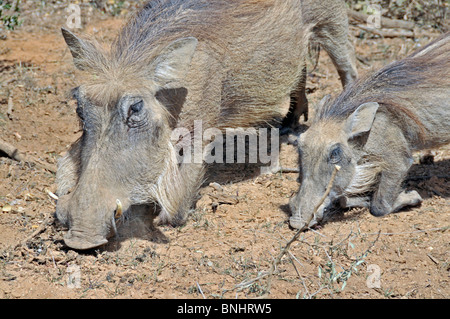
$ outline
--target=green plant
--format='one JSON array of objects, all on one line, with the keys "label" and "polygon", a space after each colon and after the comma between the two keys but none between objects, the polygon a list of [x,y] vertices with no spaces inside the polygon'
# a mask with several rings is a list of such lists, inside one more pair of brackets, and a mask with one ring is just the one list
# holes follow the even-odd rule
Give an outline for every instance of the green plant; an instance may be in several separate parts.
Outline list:
[{"label": "green plant", "polygon": [[110,6],[110,11],[113,16],[117,16],[120,15],[122,10],[124,6],[125,1],[114,1]]},{"label": "green plant", "polygon": [[123,10],[126,10],[130,5],[129,1],[117,0],[93,0],[95,1],[91,1],[95,7],[96,7],[102,10],[103,12],[113,16],[117,16],[121,14]]},{"label": "green plant", "polygon": [[[358,274],[358,266],[365,262],[363,258],[367,256],[364,254],[361,258],[352,263],[348,269],[343,269],[343,271],[339,272],[336,269],[336,264],[332,261],[327,262],[323,269],[320,265],[318,268],[318,275],[321,280],[323,280],[324,284],[336,292],[339,292],[344,290],[347,284],[347,282],[353,273]],[[339,289],[334,287],[335,284],[342,284]]]},{"label": "green plant", "polygon": [[19,20],[20,12],[20,7],[19,9],[20,0],[11,1],[7,0],[0,0],[0,21],[2,21],[4,26],[8,29],[13,31],[15,27],[20,26],[21,22],[23,21]]}]

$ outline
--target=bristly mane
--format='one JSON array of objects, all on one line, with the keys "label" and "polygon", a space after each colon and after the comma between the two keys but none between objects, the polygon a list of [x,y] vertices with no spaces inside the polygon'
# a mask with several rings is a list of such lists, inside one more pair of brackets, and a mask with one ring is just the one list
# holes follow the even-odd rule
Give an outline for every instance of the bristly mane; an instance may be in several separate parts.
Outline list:
[{"label": "bristly mane", "polygon": [[418,94],[428,89],[445,88],[450,87],[450,77],[448,73],[450,66],[450,31],[404,59],[393,62],[377,71],[361,78],[351,84],[333,101],[321,108],[316,117],[317,121],[329,119],[345,119],[362,104],[368,102],[378,102],[380,106],[380,111],[389,112],[402,124],[409,127],[410,134],[414,134],[417,138],[421,138],[424,133],[423,125],[412,107],[415,99],[420,98]]},{"label": "bristly mane", "polygon": [[[149,68],[145,68],[163,48],[173,41],[182,37],[193,36],[201,40],[215,35],[217,30],[212,27],[218,24],[211,21],[219,19],[217,5],[227,6],[227,2],[221,1],[211,1],[203,0],[199,1],[185,0],[152,0],[131,17],[112,44],[110,50],[106,50],[93,39],[88,39],[87,43],[91,46],[84,57],[83,63],[88,66],[86,70],[95,76],[88,79],[88,85],[92,87],[99,100],[106,100],[117,91],[118,87],[134,86],[133,81],[141,86],[148,78]],[[203,27],[208,24],[208,28]]]},{"label": "bristly mane", "polygon": [[84,64],[88,66],[87,70],[96,76],[90,78],[88,83],[98,100],[104,101],[117,94],[117,88],[130,87],[142,87],[148,79],[149,68],[145,68],[168,44],[182,37],[194,37],[202,42],[223,50],[227,50],[227,39],[223,39],[224,30],[232,22],[236,28],[241,23],[248,25],[255,24],[263,13],[262,9],[272,7],[275,0],[232,0],[228,1],[218,0],[152,0],[136,13],[122,29],[109,50],[105,50],[93,39],[89,39],[88,43],[92,46],[85,58]]},{"label": "bristly mane", "polygon": [[225,1],[209,1],[205,0],[201,1],[181,0],[154,0],[147,3],[125,26],[112,46],[112,58],[120,64],[134,64],[140,66],[143,61],[150,59],[154,56],[154,51],[181,37],[193,36],[201,40],[206,38],[210,40],[216,35],[217,30],[214,30],[214,26],[218,25],[221,17],[220,13],[230,5]]}]

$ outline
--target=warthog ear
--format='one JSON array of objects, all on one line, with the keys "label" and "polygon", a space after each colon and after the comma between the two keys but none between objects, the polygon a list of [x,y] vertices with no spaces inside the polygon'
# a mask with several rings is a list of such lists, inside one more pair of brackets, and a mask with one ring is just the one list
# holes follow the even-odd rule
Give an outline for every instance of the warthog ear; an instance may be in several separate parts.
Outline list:
[{"label": "warthog ear", "polygon": [[93,54],[96,50],[93,44],[87,41],[85,41],[79,38],[71,32],[65,28],[61,28],[62,34],[64,38],[66,43],[68,46],[73,57],[74,63],[77,68],[81,70],[87,69],[88,65],[88,56],[93,56]]},{"label": "warthog ear", "polygon": [[329,94],[328,94],[324,96],[314,107],[315,114],[319,114],[325,106],[325,105],[329,104],[329,103],[331,99],[331,95]]},{"label": "warthog ear", "polygon": [[164,105],[167,110],[171,115],[171,118],[169,119],[169,123],[172,128],[175,128],[177,122],[182,108],[187,96],[188,90],[185,88],[181,88],[167,89],[163,88],[158,91],[155,96],[160,103]]},{"label": "warthog ear", "polygon": [[184,78],[190,66],[191,60],[197,46],[198,40],[193,37],[188,37],[176,40],[167,46],[159,56],[155,59],[154,66],[154,76],[157,83],[163,87],[170,83]]},{"label": "warthog ear", "polygon": [[375,117],[377,111],[379,107],[379,104],[375,102],[368,102],[370,103],[365,103],[359,106],[350,116],[347,120],[345,125],[345,129],[347,133],[349,140],[354,138],[362,134],[370,131],[372,127]]}]

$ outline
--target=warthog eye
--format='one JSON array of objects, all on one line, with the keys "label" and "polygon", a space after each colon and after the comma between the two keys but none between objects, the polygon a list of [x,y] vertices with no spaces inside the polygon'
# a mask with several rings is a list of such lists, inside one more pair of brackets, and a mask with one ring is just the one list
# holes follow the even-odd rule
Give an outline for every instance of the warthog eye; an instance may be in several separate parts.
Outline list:
[{"label": "warthog eye", "polygon": [[127,125],[131,128],[137,128],[141,127],[146,124],[145,123],[145,116],[143,116],[144,103],[142,99],[135,102],[134,102],[130,105],[128,109],[127,120]]},{"label": "warthog eye", "polygon": [[130,110],[129,112],[137,113],[141,111],[143,107],[143,102],[141,99],[139,102],[135,103],[134,104],[130,106]]},{"label": "warthog eye", "polygon": [[338,146],[333,147],[330,153],[329,158],[330,163],[335,164],[339,163],[341,161],[342,157],[342,150],[340,146],[341,145],[336,145]]}]

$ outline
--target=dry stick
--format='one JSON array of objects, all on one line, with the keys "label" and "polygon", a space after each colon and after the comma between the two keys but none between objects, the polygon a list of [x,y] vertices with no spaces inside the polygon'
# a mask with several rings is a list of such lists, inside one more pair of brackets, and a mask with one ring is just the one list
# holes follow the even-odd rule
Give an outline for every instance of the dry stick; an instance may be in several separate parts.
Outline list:
[{"label": "dry stick", "polygon": [[[381,27],[386,28],[400,28],[404,29],[413,30],[415,26],[415,23],[413,22],[398,20],[391,19],[389,18],[381,17]],[[354,11],[349,9],[350,10],[347,10],[349,17],[361,22],[367,22],[368,20],[371,16],[363,13]]]},{"label": "dry stick", "polygon": [[394,30],[384,29],[370,28],[360,24],[356,25],[356,27],[357,27],[364,31],[378,35],[384,38],[394,38],[401,37],[412,38],[416,38],[422,36],[431,37],[435,37],[439,35],[439,33],[437,33],[422,31],[417,32],[417,29],[416,31],[404,30]]},{"label": "dry stick", "polygon": [[[417,29],[415,29],[415,23],[411,21],[396,20],[384,17],[381,17],[380,21],[380,25],[382,29],[368,28],[363,25],[359,24],[356,26],[367,32],[370,32],[376,34],[385,38],[390,38],[403,37],[414,38],[420,36],[427,36],[431,37],[437,35],[433,33],[420,31],[417,34]],[[354,11],[349,9],[347,12],[349,17],[358,22],[363,23],[367,23],[372,15],[367,15],[363,13]],[[404,32],[393,30],[385,30],[388,29],[403,29]]]},{"label": "dry stick", "polygon": [[24,162],[36,165],[38,167],[46,170],[53,173],[56,173],[56,169],[52,166],[48,164],[44,163],[37,159],[32,159],[31,157],[27,156],[22,152],[14,146],[0,139],[0,151],[4,152],[10,158],[19,162]]},{"label": "dry stick", "polygon": [[308,226],[315,216],[319,208],[323,203],[329,194],[333,185],[336,176],[338,171],[339,171],[341,166],[335,165],[333,172],[324,194],[317,205],[315,207],[313,213],[308,220],[301,229],[299,229],[289,242],[285,246],[282,250],[277,258],[272,264],[271,268],[268,274],[269,277],[266,291],[266,295],[270,293],[272,278],[274,273],[277,266],[281,261],[282,257],[287,253],[292,243],[296,241],[300,235],[305,229],[309,228]]},{"label": "dry stick", "polygon": [[416,35],[413,31],[405,30],[402,33],[401,31],[389,30],[381,29],[369,28],[362,25],[357,25],[357,27],[367,32],[373,33],[380,36],[384,38],[394,38],[401,37],[414,38],[417,36]]},{"label": "dry stick", "polygon": [[22,153],[16,148],[12,145],[2,140],[0,140],[0,150],[2,151],[12,159],[20,162],[25,160],[25,157],[23,153]]},{"label": "dry stick", "polygon": [[293,237],[286,245],[282,250],[278,257],[272,264],[271,268],[269,272],[265,272],[261,274],[255,278],[245,281],[236,286],[230,290],[238,289],[242,287],[246,287],[251,284],[265,277],[269,276],[267,289],[266,290],[266,294],[260,298],[264,298],[270,293],[271,285],[271,280],[277,266],[281,261],[282,257],[287,253],[291,244],[298,239],[299,235],[306,229],[307,229],[309,224],[314,217],[318,209],[323,203],[326,198],[330,192],[334,182],[337,173],[340,169],[340,166],[336,165],[329,182],[325,193],[319,202],[315,207],[314,212],[309,219],[302,228],[298,230],[296,234]]},{"label": "dry stick", "polygon": [[299,168],[293,168],[279,167],[270,172],[273,174],[282,173],[298,173],[300,172]]}]

